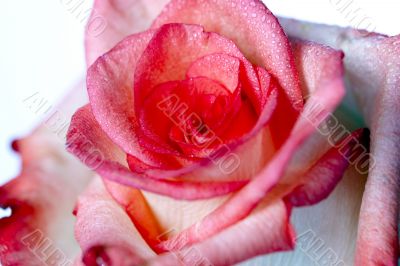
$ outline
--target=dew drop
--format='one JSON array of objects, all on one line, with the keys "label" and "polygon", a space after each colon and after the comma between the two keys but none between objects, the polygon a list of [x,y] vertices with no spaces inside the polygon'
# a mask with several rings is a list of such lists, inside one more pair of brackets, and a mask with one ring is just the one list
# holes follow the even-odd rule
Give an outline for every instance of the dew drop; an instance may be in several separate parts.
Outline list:
[{"label": "dew drop", "polygon": [[400,38],[399,40],[396,40],[391,44],[396,45],[400,45]]}]

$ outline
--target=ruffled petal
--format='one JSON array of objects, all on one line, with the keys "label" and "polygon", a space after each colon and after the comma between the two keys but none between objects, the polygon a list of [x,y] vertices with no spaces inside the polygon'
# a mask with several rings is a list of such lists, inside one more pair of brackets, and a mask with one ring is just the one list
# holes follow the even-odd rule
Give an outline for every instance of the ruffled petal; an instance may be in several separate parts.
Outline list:
[{"label": "ruffled petal", "polygon": [[95,178],[83,195],[79,199],[75,212],[76,212],[77,220],[75,227],[75,234],[83,253],[82,254],[82,260],[86,266],[98,265],[100,261],[108,265],[138,265],[142,263],[147,259],[151,258],[154,254],[142,238],[125,211],[113,199],[107,191],[100,178]]},{"label": "ruffled petal", "polygon": [[[361,138],[369,138],[369,134],[363,134],[363,130],[359,130],[337,143],[314,165],[301,177],[296,178],[291,185],[298,184],[294,190],[287,196],[288,201],[294,206],[303,206],[312,205],[317,203],[328,197],[333,190],[342,178],[350,163],[354,163],[361,157],[353,157],[358,155],[358,151],[355,149],[360,147],[360,143],[366,143]],[[365,151],[365,154],[360,154],[359,156],[367,155],[365,148],[360,150]],[[285,185],[290,186],[287,182]]]},{"label": "ruffled petal", "polygon": [[349,87],[356,97],[365,119],[371,130],[371,162],[368,180],[363,198],[359,223],[359,229],[356,258],[356,265],[396,265],[399,254],[398,226],[400,185],[399,161],[400,149],[398,143],[399,127],[396,121],[399,111],[400,96],[399,92],[400,82],[399,78],[400,74],[400,37],[387,37],[382,35],[341,28],[283,19],[281,21],[290,36],[312,40],[327,44],[343,50],[346,54],[345,63],[349,83]]},{"label": "ruffled petal", "polygon": [[253,210],[272,188],[277,184],[284,173],[288,164],[296,151],[301,147],[303,142],[313,133],[318,125],[333,111],[344,95],[343,76],[343,67],[341,61],[343,54],[331,49],[322,49],[327,61],[321,61],[318,53],[314,49],[310,49],[308,56],[302,59],[302,68],[301,73],[306,73],[303,84],[307,86],[310,96],[307,101],[305,107],[288,139],[276,153],[272,159],[263,170],[254,177],[248,184],[225,203],[206,217],[178,235],[160,245],[166,247],[171,242],[179,243],[178,249],[190,244],[206,239],[244,218]]},{"label": "ruffled petal", "polygon": [[285,204],[282,199],[269,205],[262,207],[253,213],[243,221],[239,222],[216,235],[190,247],[163,255],[149,262],[149,265],[182,265],[232,265],[252,257],[273,252],[284,251],[292,249],[294,245],[294,234],[289,221],[291,209],[290,205]]},{"label": "ruffled petal", "polygon": [[[188,42],[200,46],[200,42],[189,41],[194,36],[203,40],[203,45],[207,44],[202,53],[193,53],[193,60],[209,53],[221,52],[239,59],[244,70],[241,73],[241,79],[246,81],[244,88],[249,93],[254,95],[256,91],[260,92],[257,77],[251,65],[243,56],[232,42],[216,34],[203,32],[202,28],[198,26],[180,25],[174,24],[164,26],[148,44],[149,40],[153,37],[154,32],[150,31],[130,36],[125,39],[109,52],[100,58],[89,68],[87,82],[91,106],[96,119],[106,134],[121,148],[131,156],[140,160],[143,164],[159,168],[169,164],[171,159],[156,154],[161,150],[171,152],[171,147],[163,145],[163,141],[156,141],[147,137],[143,132],[142,126],[138,124],[136,116],[132,103],[137,101],[136,109],[140,110],[140,95],[144,95],[161,81],[162,75],[157,74],[157,69],[153,69],[151,65],[146,68],[144,61],[153,64],[155,60],[161,60],[164,56],[168,62],[177,69],[176,56],[175,52],[180,54],[183,48],[174,51],[176,45],[168,46],[173,52],[168,50],[169,57],[164,54],[154,57],[154,51],[159,51],[155,54],[166,52],[164,50],[152,47],[165,47],[167,42],[159,42],[166,37],[177,37],[184,43]],[[180,79],[185,77],[187,69],[194,62],[187,62],[183,70],[179,67],[182,76],[167,77],[173,79]],[[263,104],[266,103],[271,86],[264,86],[262,90]],[[142,83],[134,98],[131,86],[135,82]],[[262,105],[260,96],[250,96],[258,107],[258,111]],[[188,55],[193,51],[193,46],[189,45]],[[133,76],[135,69],[138,80]],[[166,71],[171,74],[179,71]],[[151,150],[147,149],[150,147],[158,147]],[[136,70],[138,64],[142,66]],[[141,145],[147,147],[142,149]],[[142,76],[140,68],[144,74]],[[141,64],[138,63],[139,57]]]},{"label": "ruffled petal", "polygon": [[83,83],[81,83],[63,100],[61,104],[52,109],[50,117],[45,120],[41,126],[28,136],[14,142],[13,147],[20,153],[22,161],[22,169],[20,175],[0,188],[0,208],[11,208],[11,217],[0,218],[0,262],[4,265],[58,265],[71,263],[72,258],[80,251],[73,237],[73,226],[74,218],[72,214],[75,202],[79,194],[85,187],[92,175],[90,170],[65,151],[64,145],[65,141],[65,121],[69,121],[72,114],[81,103],[87,100]]},{"label": "ruffled petal", "polygon": [[[327,197],[341,179],[345,171],[350,164],[354,166],[361,157],[368,158],[368,150],[363,146],[368,138],[367,131],[358,130],[352,133],[341,126],[338,120],[333,114],[329,114],[328,118],[319,126],[315,124],[317,130],[306,142],[306,143],[297,149],[294,157],[291,161],[287,168],[284,176],[279,183],[269,194],[270,197],[280,198],[284,196],[289,192],[294,189],[293,195],[297,195],[293,199],[292,203],[299,206],[313,204],[317,203],[324,198]],[[304,95],[312,95],[317,86],[316,81],[320,79],[327,80],[340,76],[342,72],[341,67],[341,52],[322,45],[310,42],[295,40],[292,44],[296,64],[299,71]],[[313,112],[317,112],[322,107],[315,105]],[[318,72],[316,68],[322,69]]]},{"label": "ruffled petal", "polygon": [[276,77],[286,93],[295,109],[299,111],[302,107],[303,102],[291,52],[289,43],[283,31],[276,18],[264,5],[261,1],[252,1],[248,0],[242,1],[236,0],[232,1],[190,0],[172,0],[164,9],[152,25],[154,29],[168,23],[178,23],[195,24],[203,26],[206,31],[218,33],[233,41],[251,62],[264,68],[270,73]]},{"label": "ruffled petal", "polygon": [[365,185],[366,175],[361,176],[354,167],[349,167],[342,179],[328,198],[315,205],[298,208],[294,208],[291,217],[291,222],[296,232],[296,249],[290,252],[269,254],[250,261],[249,264],[243,264],[242,266],[252,265],[256,263],[263,265],[276,265],[283,266],[324,264],[331,265],[354,265],[354,253],[357,234],[357,224],[361,202],[362,193]]},{"label": "ruffled petal", "polygon": [[135,226],[138,231],[142,237],[150,247],[155,248],[157,244],[161,241],[163,232],[160,225],[142,192],[136,189],[103,179],[103,181],[108,192],[114,199],[117,202],[123,207]]},{"label": "ruffled petal", "polygon": [[149,41],[154,36],[151,30],[146,32],[132,35],[128,37],[121,42],[109,52],[100,58],[88,69],[87,80],[87,84],[90,103],[93,113],[102,129],[113,141],[116,144],[127,153],[138,158],[142,161],[149,164],[155,164],[153,156],[140,147],[136,129],[138,126],[133,106],[133,92],[132,88],[133,82],[133,72],[141,55],[145,49]]},{"label": "ruffled petal", "polygon": [[[265,103],[256,123],[252,129],[245,135],[225,145],[218,149],[209,156],[198,163],[190,164],[189,166],[171,170],[165,169],[147,169],[146,175],[156,178],[160,176],[167,178],[176,178],[180,180],[186,180],[194,178],[204,180],[247,180],[253,177],[265,164],[272,156],[276,150],[276,146],[271,137],[271,128],[269,125],[271,119],[276,111],[279,96],[277,88],[273,84],[266,88],[262,98]],[[232,164],[227,162],[233,162],[233,166]]]},{"label": "ruffled petal", "polygon": [[[216,265],[230,265],[258,255],[292,249],[294,245],[294,233],[289,221],[291,210],[290,205],[281,200],[261,206],[244,221],[240,222],[217,235],[193,246],[179,251],[170,252],[156,256],[147,246],[121,207],[110,196],[99,178],[96,178],[78,202],[76,210],[78,220],[75,228],[77,238],[83,250],[82,261],[87,265],[96,265],[95,262],[101,261],[109,264],[128,265],[137,265],[145,263],[147,265],[193,265],[201,263]],[[129,195],[118,195],[124,201],[129,200]],[[167,232],[177,229],[173,227],[160,235],[160,240]],[[96,219],[96,223],[91,223],[92,219]],[[134,202],[131,208],[135,208]],[[248,235],[254,236],[249,239]],[[78,260],[76,265],[80,265]]]},{"label": "ruffled petal", "polygon": [[70,126],[67,137],[67,149],[78,157],[81,161],[90,166],[103,177],[121,184],[177,198],[186,199],[198,199],[212,197],[226,194],[239,189],[247,182],[245,181],[209,182],[189,182],[165,180],[157,180],[139,173],[133,172],[127,168],[125,159],[125,153],[116,146],[111,141],[104,133],[96,121],[88,104],[77,111],[73,117]]},{"label": "ruffled petal", "polygon": [[96,59],[114,46],[126,36],[146,30],[154,19],[162,9],[164,5],[169,1],[165,0],[107,0],[96,0],[93,7],[90,17],[88,20],[85,33],[85,39],[86,61],[89,67]]},{"label": "ruffled petal", "polygon": [[[224,37],[212,32],[206,32],[202,26],[195,25],[178,24],[177,23],[163,25],[159,28],[143,53],[139,61],[135,70],[134,82],[135,104],[135,109],[138,113],[145,99],[156,86],[166,82],[184,80],[188,71],[193,63],[205,56],[217,53],[222,53],[240,60],[249,76],[253,74],[252,66],[243,55],[237,47],[235,43]],[[251,86],[258,88],[258,84]]]}]

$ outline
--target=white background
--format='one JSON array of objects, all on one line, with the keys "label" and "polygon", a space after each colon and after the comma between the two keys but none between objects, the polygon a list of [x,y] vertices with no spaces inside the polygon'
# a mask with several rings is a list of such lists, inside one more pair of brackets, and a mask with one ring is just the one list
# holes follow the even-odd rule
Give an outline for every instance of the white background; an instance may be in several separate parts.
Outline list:
[{"label": "white background", "polygon": [[[67,2],[79,2],[83,0],[41,0],[37,1],[25,0],[2,0],[0,6],[0,73],[1,77],[0,116],[0,184],[17,175],[19,170],[19,158],[10,150],[10,141],[16,137],[25,135],[40,121],[40,117],[30,111],[22,101],[37,91],[48,100],[50,104],[54,104],[66,91],[71,86],[84,75],[85,66],[84,61],[83,41],[84,23],[77,14],[68,10]],[[278,15],[282,15],[312,21],[356,27],[359,21],[364,19],[361,27],[376,28],[376,31],[392,35],[400,34],[400,20],[399,16],[400,0],[382,0],[378,1],[354,0],[310,0],[306,1],[292,0],[266,0],[265,2],[271,11]],[[353,11],[358,10],[355,20],[351,21],[351,17],[345,12],[338,10],[346,3],[350,3]],[[81,8],[85,10],[91,7],[91,1],[85,0]]]}]

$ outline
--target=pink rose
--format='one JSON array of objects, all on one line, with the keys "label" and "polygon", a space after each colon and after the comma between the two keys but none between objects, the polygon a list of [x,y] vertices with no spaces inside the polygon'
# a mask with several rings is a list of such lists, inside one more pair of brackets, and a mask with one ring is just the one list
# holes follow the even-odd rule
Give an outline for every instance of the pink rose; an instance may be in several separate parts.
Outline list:
[{"label": "pink rose", "polygon": [[[398,253],[399,166],[397,158],[400,150],[396,142],[399,130],[394,115],[399,111],[400,39],[373,34],[362,37],[355,31],[276,18],[260,1],[205,1],[178,0],[169,2],[158,16],[166,1],[95,1],[92,17],[103,17],[107,23],[102,34],[86,35],[86,58],[89,66],[86,83],[89,100],[79,85],[58,109],[65,114],[74,114],[66,137],[67,149],[91,169],[84,167],[68,154],[49,130],[42,126],[30,136],[16,142],[15,147],[22,155],[23,170],[20,176],[1,188],[0,205],[12,208],[12,216],[0,220],[0,237],[5,248],[0,248],[0,261],[6,265],[66,265],[70,264],[83,265],[231,265],[259,255],[294,249],[297,238],[297,252],[283,255],[307,266],[311,242],[322,239],[330,252],[319,255],[318,260],[335,265],[355,260],[357,265],[396,265]],[[364,144],[368,144],[368,131],[362,130],[348,132],[332,114],[345,94],[343,78],[343,51],[350,87],[362,106],[364,118],[371,130],[371,160]],[[363,198],[356,242],[357,221],[363,184],[362,176],[369,171],[369,176]],[[294,211],[294,217],[290,220],[293,207],[311,206],[328,197],[337,185],[335,192],[325,201],[315,207]],[[75,236],[80,248],[71,239],[72,209],[76,215]],[[282,255],[272,255],[265,258],[274,266]],[[349,177],[340,182],[345,172]]]}]

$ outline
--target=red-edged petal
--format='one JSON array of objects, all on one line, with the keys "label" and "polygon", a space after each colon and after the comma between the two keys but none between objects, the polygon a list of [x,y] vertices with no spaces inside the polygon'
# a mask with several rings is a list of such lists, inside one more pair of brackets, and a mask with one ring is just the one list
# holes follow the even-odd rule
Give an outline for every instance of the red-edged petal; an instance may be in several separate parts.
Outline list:
[{"label": "red-edged petal", "polygon": [[86,26],[85,37],[86,63],[89,66],[100,56],[106,52],[128,35],[140,32],[146,30],[150,25],[153,20],[158,14],[167,2],[167,0],[95,0],[94,6],[91,10],[91,14]]},{"label": "red-edged petal", "polygon": [[368,180],[361,209],[356,257],[356,265],[396,265],[399,252],[398,227],[400,184],[399,161],[400,149],[398,145],[399,127],[396,121],[399,110],[400,95],[398,91],[400,84],[399,78],[400,74],[400,37],[387,37],[382,35],[322,25],[283,19],[282,22],[288,34],[294,37],[315,40],[342,49],[346,53],[345,62],[350,88],[355,95],[371,131],[371,157],[374,163],[370,165]]},{"label": "red-edged petal", "polygon": [[77,221],[75,225],[75,234],[78,242],[82,250],[82,260],[86,266],[91,266],[97,265],[101,261],[109,265],[137,265],[154,255],[136,229],[126,212],[117,204],[106,190],[100,178],[95,178],[85,193],[79,199],[76,210]]},{"label": "red-edged petal", "polygon": [[[136,120],[136,115],[132,106],[133,102],[140,96],[136,95],[134,100],[132,88],[134,71],[137,65],[137,60],[145,50],[151,55],[151,43],[155,45],[159,45],[158,39],[165,35],[171,34],[174,35],[175,30],[183,34],[186,32],[188,37],[197,32],[203,38],[205,43],[215,44],[214,50],[210,48],[208,52],[213,53],[217,51],[225,52],[240,59],[244,69],[244,75],[249,84],[248,90],[255,90],[254,86],[258,86],[255,81],[249,79],[255,74],[253,69],[233,43],[215,34],[208,33],[204,33],[200,26],[178,25],[168,25],[163,28],[151,42],[149,48],[145,48],[148,42],[154,34],[150,31],[134,35],[128,37],[120,43],[109,52],[100,58],[89,68],[87,82],[89,95],[93,112],[101,127],[112,140],[127,153],[143,162],[156,168],[165,165],[164,159],[168,162],[168,159],[156,155],[147,149],[142,149],[139,141],[148,145],[145,147],[153,146],[171,151],[171,149],[165,146],[159,147],[162,143],[147,138],[144,134],[140,134],[141,128]],[[179,35],[174,37],[176,37],[184,42],[188,40]],[[142,86],[138,93],[143,94],[146,90]],[[182,76],[184,79],[187,69],[183,69]],[[205,36],[212,36],[207,41]],[[150,68],[145,70],[151,74]],[[189,54],[194,49],[190,47]],[[141,61],[146,57],[143,55]],[[207,48],[202,52],[207,52]],[[172,66],[177,62],[172,62]],[[188,62],[188,67],[192,63]],[[205,55],[200,53],[198,56]]]},{"label": "red-edged petal", "polygon": [[[179,251],[170,252],[157,257],[147,246],[119,205],[111,197],[98,177],[92,183],[84,195],[80,197],[76,211],[78,220],[75,228],[78,241],[83,250],[82,260],[87,265],[96,265],[95,262],[102,261],[109,264],[126,265],[133,265],[144,263],[151,265],[178,265],[182,264],[193,265],[197,263],[210,263],[214,265],[230,265],[258,255],[292,249],[294,245],[294,233],[289,221],[291,206],[280,200],[263,205],[260,209],[251,214],[245,221],[240,222],[217,235],[205,241]],[[130,196],[124,193],[118,196],[123,201],[129,200]],[[92,223],[93,219],[96,219],[96,223]],[[136,206],[132,203],[132,209]],[[254,236],[249,239],[249,235]]]},{"label": "red-edged petal", "polygon": [[[239,222],[216,235],[190,247],[163,255],[149,262],[149,265],[216,265],[232,265],[241,261],[260,255],[274,252],[290,250],[294,247],[294,233],[289,222],[291,205],[286,205],[283,201],[279,200],[261,208],[253,213],[243,221]],[[175,249],[171,245],[171,250]]]},{"label": "red-edged petal", "polygon": [[135,110],[139,111],[145,99],[152,91],[156,86],[166,82],[184,80],[187,72],[192,64],[197,60],[205,56],[217,53],[222,53],[240,59],[246,69],[247,72],[253,72],[251,66],[236,46],[232,41],[212,32],[205,32],[201,26],[196,25],[174,24],[166,24],[161,27],[149,43],[142,55],[137,65],[134,78]]},{"label": "red-edged petal", "polygon": [[[162,176],[166,178],[179,178],[179,180],[189,179],[198,179],[206,181],[219,180],[248,180],[254,176],[265,164],[272,156],[275,151],[275,146],[271,139],[271,129],[267,126],[277,107],[277,103],[278,93],[276,88],[272,86],[266,94],[266,102],[255,125],[250,132],[240,138],[225,145],[211,154],[210,156],[199,163],[193,164],[176,170],[154,169],[150,169],[145,173],[154,178],[158,176]],[[231,168],[223,163],[228,161],[227,157],[236,157],[235,164]]]},{"label": "red-edged petal", "polygon": [[78,157],[81,161],[90,166],[103,177],[122,184],[141,189],[170,196],[175,198],[188,199],[198,199],[212,197],[226,194],[239,189],[247,182],[245,181],[207,182],[188,182],[153,179],[142,174],[133,172],[126,167],[125,157],[125,153],[116,146],[111,141],[104,133],[97,123],[90,110],[90,106],[86,105],[77,111],[72,119],[70,128],[67,137],[67,149]]},{"label": "red-edged petal", "polygon": [[[300,183],[287,197],[288,201],[295,206],[304,206],[316,204],[327,197],[333,190],[342,178],[345,171],[352,162],[354,164],[359,157],[354,157],[354,155],[358,155],[358,149],[363,146],[359,143],[366,143],[362,139],[369,138],[368,132],[363,134],[363,130],[359,130],[337,143],[313,166],[307,172],[304,176],[303,176],[294,181]],[[367,148],[362,148],[366,155]]]},{"label": "red-edged petal", "polygon": [[89,68],[87,78],[87,84],[90,103],[93,113],[102,129],[113,141],[116,144],[127,153],[138,158],[145,163],[152,165],[161,164],[154,155],[141,148],[136,131],[138,125],[133,107],[134,98],[132,89],[133,81],[133,74],[139,58],[146,47],[148,42],[153,37],[153,32],[148,31],[143,33],[132,35],[128,37],[121,42],[109,52],[100,58]]},{"label": "red-edged petal", "polygon": [[[178,171],[172,170],[158,169],[152,165],[152,169],[147,170],[145,174],[154,178],[152,179],[145,178],[143,171],[148,164],[144,162],[140,164],[145,167],[138,167],[139,173],[125,173],[121,176],[117,173],[113,173],[112,169],[125,172],[124,168],[113,164],[105,168],[101,167],[104,174],[131,186],[139,188],[150,188],[150,191],[159,191],[162,195],[166,193],[174,197],[202,198],[218,194],[220,195],[237,189],[244,185],[242,180],[247,180],[264,164],[267,159],[271,157],[271,152],[274,148],[269,142],[265,142],[264,134],[261,130],[269,120],[275,108],[276,104],[277,92],[275,87],[269,86],[263,94],[265,103],[263,110],[256,125],[251,132],[234,143],[217,151],[215,156],[210,158],[205,162],[194,164],[189,167],[183,168]],[[118,149],[114,149],[114,145],[99,129],[99,133],[93,134],[92,130],[84,130],[76,134],[78,139],[81,137],[85,140],[87,134],[91,135],[88,139],[95,138],[92,142],[96,143],[100,140],[104,140],[107,145],[100,145],[104,149],[104,153],[108,154],[112,160],[116,160],[125,164],[121,159],[123,155]],[[235,150],[238,146],[242,146],[239,153],[244,156],[239,160],[245,162],[250,161],[249,166],[246,163],[240,164],[241,167],[231,175],[236,168],[232,169],[224,169],[225,165],[223,165],[224,158],[219,158],[227,152]],[[185,182],[184,186],[178,187],[184,183],[167,181],[158,188],[152,184],[153,179],[167,178],[185,175],[189,174],[195,178],[205,181],[205,183]],[[264,143],[268,143],[269,148],[261,152],[262,155],[259,160],[252,160],[253,156],[247,156],[244,147],[250,147],[253,152],[255,143],[259,143],[259,139]],[[82,152],[78,150],[70,149],[73,153],[76,153],[85,163],[88,151]],[[255,142],[251,141],[252,145],[241,145],[254,138],[255,140],[260,132],[262,139],[258,138]],[[88,125],[82,117],[78,121],[85,129]],[[94,123],[93,128],[98,130],[97,122],[90,118],[94,121],[87,120],[89,124]],[[200,190],[193,193],[191,192],[197,185]],[[192,175],[193,170],[202,169],[201,173],[197,172]],[[171,187],[177,187],[177,193],[172,192]],[[74,131],[75,124],[72,122],[71,131]],[[223,180],[228,180],[228,183],[224,183]],[[221,178],[221,170],[223,170],[223,175]],[[128,177],[127,176],[135,176],[135,178]],[[114,150],[109,153],[109,149]],[[153,155],[148,153],[146,156]],[[211,172],[207,171],[211,168]],[[184,194],[180,192],[186,191]],[[117,154],[113,155],[114,151]],[[130,168],[135,169],[135,167]]]},{"label": "red-edged petal", "polygon": [[[196,142],[196,136],[205,138],[204,142],[221,132],[221,126],[226,118],[225,112],[231,113],[237,102],[232,103],[233,95],[219,83],[204,77],[198,77],[182,81],[166,82],[156,87],[146,99],[140,111],[139,115],[140,129],[143,133],[145,137],[149,138],[154,142],[161,143],[161,149],[152,145],[146,145],[145,142],[140,142],[156,152],[166,148],[173,153],[177,153],[180,147],[183,152],[176,155],[187,154],[188,157],[197,156],[196,151],[205,148],[212,148],[213,141],[209,140],[209,143]],[[197,130],[204,129],[203,135]]]},{"label": "red-edged petal", "polygon": [[139,119],[141,125],[140,129],[146,137],[157,143],[163,143],[158,147],[141,142],[142,145],[161,153],[170,151],[189,158],[204,158],[208,156],[223,144],[235,141],[249,132],[256,125],[257,115],[247,99],[240,99],[240,90],[233,95],[220,83],[205,77],[195,77],[183,81],[167,82],[156,87],[146,99],[140,112]]},{"label": "red-edged petal", "polygon": [[279,181],[284,172],[287,165],[295,152],[308,137],[315,131],[315,127],[319,125],[336,106],[340,101],[344,94],[344,90],[342,77],[343,73],[343,69],[341,61],[343,54],[327,48],[324,55],[326,60],[321,61],[320,54],[311,48],[309,54],[300,61],[302,69],[299,73],[308,73],[303,79],[308,91],[312,94],[306,103],[305,107],[288,139],[265,168],[252,179],[250,183],[237,193],[229,200],[202,220],[192,226],[177,236],[161,244],[165,248],[170,242],[175,241],[181,244],[177,248],[206,239],[247,216]]},{"label": "red-edged petal", "polygon": [[[59,265],[71,263],[71,259],[78,253],[79,249],[73,237],[73,226],[74,218],[72,214],[73,208],[78,195],[85,187],[92,174],[86,167],[65,151],[64,143],[65,133],[63,129],[65,121],[69,119],[75,109],[86,100],[84,86],[82,82],[56,107],[50,110],[50,117],[39,127],[28,136],[13,142],[21,156],[22,162],[22,169],[20,175],[0,188],[0,208],[11,208],[11,217],[0,218],[0,261],[2,265]],[[40,95],[27,99],[31,105],[40,102]]]},{"label": "red-edged petal", "polygon": [[290,99],[292,105],[296,110],[300,110],[303,102],[291,52],[289,43],[283,31],[276,18],[264,5],[261,1],[239,0],[228,1],[194,0],[172,0],[164,9],[152,25],[153,28],[157,28],[167,23],[178,23],[197,24],[202,26],[208,31],[218,33],[233,41],[250,61],[254,64],[261,66],[276,77]]},{"label": "red-edged petal", "polygon": [[[361,149],[366,152],[360,140],[360,131],[352,133],[340,127],[336,117],[330,113],[327,119],[317,130],[303,146],[298,148],[294,157],[287,168],[285,176],[281,180],[276,188],[269,194],[279,198],[283,196],[289,191],[309,178],[313,179],[318,182],[311,182],[298,189],[297,193],[305,192],[304,197],[310,196],[314,199],[304,199],[304,202],[298,204],[305,204],[310,200],[309,204],[318,202],[328,195],[340,180],[349,163],[349,158],[353,159],[354,155]],[[296,40],[292,44],[297,66],[300,71],[304,95],[312,95],[314,91],[309,89],[316,88],[316,82],[320,77],[318,73],[315,69],[320,67],[322,76],[333,78],[340,75],[341,61],[341,53],[325,46],[310,42],[305,42]],[[316,105],[312,111],[317,113],[322,106]],[[324,172],[323,177],[319,177],[322,170]],[[305,188],[308,186],[315,188],[315,190]],[[368,155],[367,152],[361,155]]]},{"label": "red-edged petal", "polygon": [[143,33],[132,35],[128,37],[121,42],[109,52],[97,60],[88,70],[87,80],[88,92],[93,112],[98,122],[113,141],[128,153],[134,155],[142,156],[142,152],[137,142],[137,138],[135,132],[135,114],[132,107],[133,103],[133,94],[132,90],[133,78],[132,73],[135,69],[137,62],[147,45],[149,40],[153,37],[153,32],[149,31]]}]

